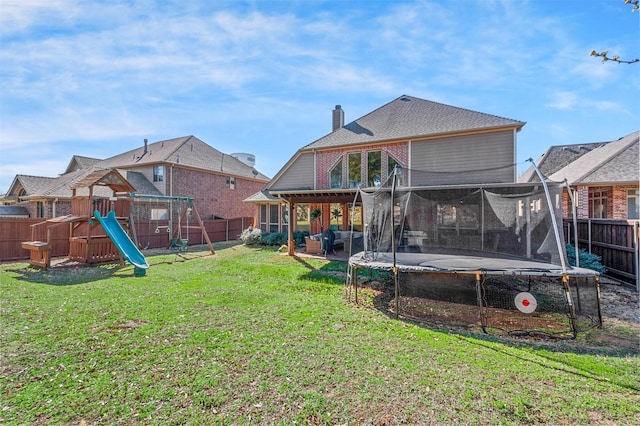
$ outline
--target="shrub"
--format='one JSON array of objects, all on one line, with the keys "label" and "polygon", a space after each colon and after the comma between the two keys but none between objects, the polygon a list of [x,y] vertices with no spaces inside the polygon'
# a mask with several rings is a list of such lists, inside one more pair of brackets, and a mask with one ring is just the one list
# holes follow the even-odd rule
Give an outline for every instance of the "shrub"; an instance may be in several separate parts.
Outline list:
[{"label": "shrub", "polygon": [[240,236],[240,240],[246,245],[261,244],[262,242],[262,233],[261,229],[257,228],[249,227],[242,232]]},{"label": "shrub", "polygon": [[287,243],[287,239],[288,237],[287,233],[267,233],[262,236],[262,244],[269,246],[280,246]]},{"label": "shrub", "polygon": [[[601,262],[601,257],[595,254],[586,252],[584,249],[578,249],[578,256],[580,267],[594,270],[600,273],[604,273],[606,269]],[[569,244],[566,244],[566,248],[568,261],[571,266],[576,266],[576,251],[573,245]]]}]

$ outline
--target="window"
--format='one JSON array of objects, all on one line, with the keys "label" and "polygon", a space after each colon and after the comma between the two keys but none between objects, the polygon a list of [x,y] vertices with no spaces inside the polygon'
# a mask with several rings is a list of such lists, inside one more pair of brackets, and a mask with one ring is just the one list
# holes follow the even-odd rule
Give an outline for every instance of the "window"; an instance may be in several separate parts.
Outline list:
[{"label": "window", "polygon": [[348,213],[349,229],[353,229],[355,231],[362,231],[362,207],[360,203],[359,203],[354,206],[351,204],[347,205],[349,206]]},{"label": "window", "polygon": [[154,166],[153,169],[153,182],[163,182],[164,180],[164,166]]},{"label": "window", "polygon": [[343,228],[342,223],[343,225],[342,214],[342,205],[339,203],[330,203],[330,225],[331,229],[336,230],[342,230]]},{"label": "window", "polygon": [[167,220],[168,217],[166,208],[152,208],[151,211],[151,220]]},{"label": "window", "polygon": [[361,175],[361,153],[349,153],[348,156],[348,170],[349,188],[354,188],[360,186],[362,182]]},{"label": "window", "polygon": [[38,218],[45,218],[45,206],[44,202],[39,201],[36,203],[36,207],[37,211],[36,213]]},{"label": "window", "polygon": [[265,204],[261,204],[260,207],[260,229],[264,232],[268,231],[267,230],[267,205]]},{"label": "window", "polygon": [[640,189],[633,189],[628,191],[627,196],[627,219],[640,219]]},{"label": "window", "polygon": [[289,223],[289,210],[287,204],[282,204],[281,207],[281,231],[279,232],[288,233]]},{"label": "window", "polygon": [[343,178],[342,174],[343,170],[342,158],[341,158],[330,171],[330,188],[334,189],[343,187]]},{"label": "window", "polygon": [[396,182],[397,186],[402,186],[403,184],[403,172],[401,164],[390,155],[388,157],[387,168],[388,176],[390,177],[393,175],[394,169],[397,165],[398,169],[397,179]]},{"label": "window", "polygon": [[235,189],[235,185],[236,181],[234,176],[227,176],[226,179],[226,185],[228,189]]},{"label": "window", "polygon": [[607,218],[607,213],[609,194],[610,193],[609,188],[596,187],[594,188],[589,188],[589,218],[595,218],[602,219]]},{"label": "window", "polygon": [[380,187],[382,183],[382,155],[381,151],[371,151],[367,153],[367,187]]},{"label": "window", "polygon": [[274,233],[278,232],[279,224],[279,205],[277,204],[270,204],[269,207],[269,231],[270,233]]}]

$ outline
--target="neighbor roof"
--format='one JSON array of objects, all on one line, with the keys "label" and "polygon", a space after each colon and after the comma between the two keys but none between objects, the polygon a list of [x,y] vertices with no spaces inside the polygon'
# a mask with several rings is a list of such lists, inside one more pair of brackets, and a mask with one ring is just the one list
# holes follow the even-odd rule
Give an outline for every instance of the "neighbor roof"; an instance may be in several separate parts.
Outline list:
[{"label": "neighbor roof", "polygon": [[512,128],[520,129],[526,123],[510,119],[443,104],[409,96],[404,95],[358,119],[307,145],[302,150],[325,148],[385,141],[390,140],[419,138],[485,129]]},{"label": "neighbor roof", "polygon": [[[583,155],[610,142],[595,142],[593,143],[564,145],[552,146],[536,161],[536,165],[542,174],[547,177],[551,175],[579,158]],[[519,182],[529,182],[540,181],[534,167],[530,166],[519,178]]]},{"label": "neighbor roof", "polygon": [[601,146],[583,155],[579,158],[550,176],[550,180],[557,181],[567,180],[571,184],[587,184],[636,182],[640,181],[639,170],[639,143],[640,131],[636,131],[624,137]]},{"label": "neighbor roof", "polygon": [[179,164],[186,167],[190,167],[253,179],[268,180],[266,176],[236,158],[219,151],[194,136],[186,136],[178,138],[170,139],[147,144],[146,151],[144,144],[137,148],[109,158],[97,163],[102,168],[126,168],[149,164]]},{"label": "neighbor roof", "polygon": [[102,160],[95,158],[80,156],[75,154],[70,161],[68,166],[64,173],[69,173],[81,169],[86,169],[91,167]]}]

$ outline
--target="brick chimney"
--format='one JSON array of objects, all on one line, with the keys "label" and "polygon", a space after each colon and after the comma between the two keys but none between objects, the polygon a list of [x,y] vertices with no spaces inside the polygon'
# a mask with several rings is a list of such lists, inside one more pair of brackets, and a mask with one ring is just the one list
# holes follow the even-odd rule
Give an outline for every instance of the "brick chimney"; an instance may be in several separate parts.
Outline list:
[{"label": "brick chimney", "polygon": [[344,127],[344,112],[341,107],[340,105],[336,105],[335,109],[332,112],[332,131],[335,131],[340,128]]}]

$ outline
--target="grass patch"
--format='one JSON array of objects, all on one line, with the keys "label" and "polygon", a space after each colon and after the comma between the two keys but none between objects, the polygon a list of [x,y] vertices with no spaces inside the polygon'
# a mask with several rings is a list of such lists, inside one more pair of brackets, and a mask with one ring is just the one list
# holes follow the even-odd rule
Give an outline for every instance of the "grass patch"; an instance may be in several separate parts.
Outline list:
[{"label": "grass patch", "polygon": [[375,308],[365,288],[359,305],[345,303],[345,264],[326,260],[283,256],[271,249],[237,246],[218,249],[216,257],[198,254],[149,256],[151,268],[145,277],[134,277],[132,266],[111,265],[38,271],[21,262],[0,265],[1,424],[131,424],[391,424],[408,423],[519,424],[524,423],[579,424],[636,424],[640,422],[640,363],[637,356],[602,352],[590,353],[575,342],[563,342],[561,347],[550,347],[424,327],[392,319]]}]

